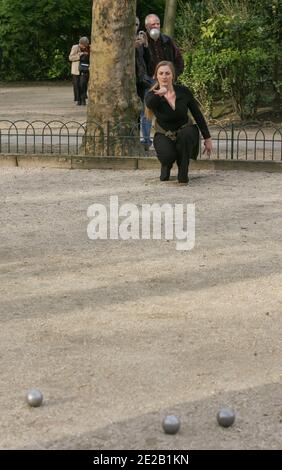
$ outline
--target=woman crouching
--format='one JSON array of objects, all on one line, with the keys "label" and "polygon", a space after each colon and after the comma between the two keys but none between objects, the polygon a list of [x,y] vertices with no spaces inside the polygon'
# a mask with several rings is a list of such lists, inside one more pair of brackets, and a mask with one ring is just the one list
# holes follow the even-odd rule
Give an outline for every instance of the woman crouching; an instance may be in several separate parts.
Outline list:
[{"label": "woman crouching", "polygon": [[[178,170],[178,182],[183,185],[189,183],[188,170],[190,157],[196,159],[199,149],[199,128],[204,139],[205,150],[210,157],[212,149],[212,142],[209,130],[204,117],[191,91],[185,86],[174,84],[175,76],[174,66],[171,62],[163,61],[157,65],[154,76],[156,83],[146,95],[145,100],[147,116],[151,119],[155,115],[155,127],[154,146],[159,160],[161,164],[161,170],[160,181],[168,181],[170,177],[170,171],[175,161],[177,162]],[[188,110],[190,111],[197,125],[193,125],[189,124]]]}]

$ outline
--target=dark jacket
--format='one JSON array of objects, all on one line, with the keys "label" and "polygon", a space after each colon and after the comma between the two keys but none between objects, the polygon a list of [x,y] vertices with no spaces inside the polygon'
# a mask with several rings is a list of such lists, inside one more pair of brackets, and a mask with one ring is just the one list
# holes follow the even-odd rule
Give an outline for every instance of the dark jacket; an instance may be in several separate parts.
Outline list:
[{"label": "dark jacket", "polygon": [[143,102],[144,99],[145,91],[151,87],[153,85],[154,81],[148,74],[147,68],[146,65],[144,58],[144,46],[140,46],[135,49],[135,57],[136,79],[137,93]]},{"label": "dark jacket", "polygon": [[80,57],[79,71],[82,73],[86,73],[89,72],[89,64],[90,66],[89,59],[89,54],[85,54],[87,53],[83,54]]},{"label": "dark jacket", "polygon": [[160,127],[166,131],[178,131],[183,125],[188,124],[189,119],[188,112],[190,111],[196,122],[201,132],[204,139],[210,138],[210,133],[205,119],[199,107],[197,102],[189,88],[181,85],[174,85],[175,94],[176,94],[175,108],[174,111],[164,96],[159,96],[155,94],[153,90],[146,93],[145,102],[147,107],[152,110]]},{"label": "dark jacket", "polygon": [[150,37],[148,40],[148,48],[143,47],[144,59],[146,66],[148,75],[151,77],[154,75],[155,68],[159,60],[155,53],[155,45],[160,50],[161,54],[160,60],[164,60],[172,62],[174,64],[176,73],[176,79],[180,76],[184,69],[184,62],[180,51],[173,41],[170,37],[166,35],[161,33],[159,38],[155,43]]}]

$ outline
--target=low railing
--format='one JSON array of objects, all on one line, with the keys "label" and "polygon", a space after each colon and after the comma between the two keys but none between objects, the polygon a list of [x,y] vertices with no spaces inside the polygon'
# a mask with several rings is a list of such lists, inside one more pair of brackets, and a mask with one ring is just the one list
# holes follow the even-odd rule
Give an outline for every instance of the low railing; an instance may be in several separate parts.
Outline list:
[{"label": "low railing", "polygon": [[229,159],[234,160],[263,160],[282,161],[282,129],[273,125],[263,126],[249,126],[243,127],[232,124],[229,126],[212,128],[212,135],[214,142],[214,147],[213,158]]},{"label": "low railing", "polygon": [[[122,123],[118,126],[113,127],[109,122],[104,125],[92,123],[88,131],[87,124],[74,121],[65,122],[59,121],[34,121],[30,122],[21,120],[16,121],[0,120],[0,154],[45,154],[68,155],[96,155],[113,156],[117,154],[117,148],[119,155],[133,156],[156,155],[153,149],[146,153],[140,142],[140,132],[137,124],[130,125]],[[214,147],[211,159],[242,160],[263,160],[282,161],[282,129],[271,124],[264,126],[239,126],[232,124],[228,126],[210,126]],[[203,159],[207,158],[202,152],[202,145],[199,158]]]}]

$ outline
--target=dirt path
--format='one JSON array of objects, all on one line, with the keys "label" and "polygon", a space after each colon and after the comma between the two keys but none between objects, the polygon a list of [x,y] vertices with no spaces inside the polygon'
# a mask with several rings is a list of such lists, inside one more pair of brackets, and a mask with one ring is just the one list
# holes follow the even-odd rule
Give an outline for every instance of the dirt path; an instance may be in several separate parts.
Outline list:
[{"label": "dirt path", "polygon": [[[281,178],[280,174],[227,172],[199,172],[192,174],[190,186],[180,188],[174,183],[158,183],[156,171],[83,171],[2,169],[0,173],[1,198],[0,211],[0,322],[0,407],[1,411],[0,448],[6,448],[187,449],[195,448],[242,449],[281,449],[282,427],[281,362],[282,259]],[[175,241],[157,240],[106,240],[92,241],[87,238],[87,207],[95,202],[108,205],[110,195],[118,195],[120,203],[196,203],[196,247],[190,252],[175,251]],[[215,418],[218,407],[227,405],[235,407],[238,419],[231,429],[218,428]],[[160,424],[165,413],[177,413],[182,419],[182,431],[176,436],[164,436]],[[44,406],[32,410],[24,403],[25,392],[33,386],[44,392]]]},{"label": "dirt path", "polygon": [[[0,214],[2,223],[0,227],[0,407],[1,411],[0,448],[154,449],[229,448],[244,449],[281,448],[282,429],[281,360],[282,261],[281,256],[281,178],[280,174],[199,172],[193,174],[189,188],[178,188],[175,183],[159,183],[156,171],[131,172],[0,169]],[[196,247],[188,252],[175,251],[175,241],[156,240],[136,241],[101,240],[94,242],[87,238],[87,207],[95,202],[108,205],[110,195],[118,195],[120,203],[196,203]],[[0,87],[0,119],[86,121],[86,109],[74,105],[71,84],[57,85]],[[218,427],[214,418],[218,408],[226,405],[233,406],[237,413],[236,426],[225,430]],[[183,422],[181,432],[176,436],[165,436],[161,429],[161,420],[166,413],[177,413]],[[44,407],[30,410],[25,402],[25,392],[32,387],[38,387],[44,394]]]},{"label": "dirt path", "polygon": [[12,121],[17,120],[22,120],[33,121],[38,119],[45,121],[58,120],[65,122],[72,120],[82,122],[86,122],[86,107],[82,106],[77,106],[73,99],[72,83],[61,84],[61,85],[56,84],[42,85],[38,84],[16,85],[12,85],[0,86],[0,120],[4,119],[8,119]]}]

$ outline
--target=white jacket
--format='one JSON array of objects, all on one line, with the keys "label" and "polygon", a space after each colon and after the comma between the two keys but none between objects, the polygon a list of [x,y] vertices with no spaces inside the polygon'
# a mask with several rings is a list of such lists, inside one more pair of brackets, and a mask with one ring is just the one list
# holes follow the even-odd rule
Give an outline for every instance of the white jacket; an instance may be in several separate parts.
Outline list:
[{"label": "white jacket", "polygon": [[74,75],[80,75],[79,68],[79,64],[81,52],[80,48],[78,44],[74,45],[73,44],[71,51],[69,55],[69,60],[71,63],[71,74]]}]

